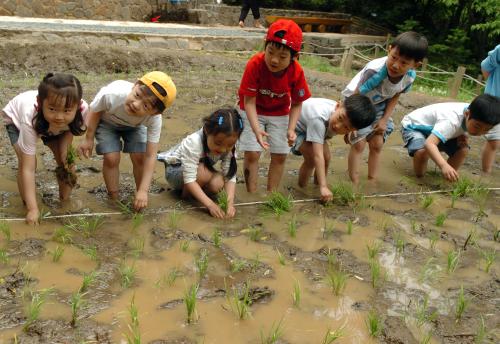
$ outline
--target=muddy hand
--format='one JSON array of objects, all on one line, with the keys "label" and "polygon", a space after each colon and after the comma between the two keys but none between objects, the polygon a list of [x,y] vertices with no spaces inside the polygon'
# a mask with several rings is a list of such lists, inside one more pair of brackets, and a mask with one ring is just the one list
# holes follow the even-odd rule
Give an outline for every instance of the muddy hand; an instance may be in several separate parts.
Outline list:
[{"label": "muddy hand", "polygon": [[39,220],[40,214],[38,209],[32,209],[34,210],[29,210],[26,216],[25,220],[27,224],[33,225],[37,225],[39,222]]},{"label": "muddy hand", "polygon": [[264,140],[264,137],[268,137],[269,135],[267,132],[263,131],[259,131],[255,134],[256,136],[256,138],[259,144],[266,150],[269,148],[269,144]]},{"label": "muddy hand", "polygon": [[139,211],[147,207],[148,203],[148,197],[147,192],[139,191],[137,191],[133,204],[134,209],[137,211]]},{"label": "muddy hand", "polygon": [[211,216],[221,219],[225,217],[226,215],[224,212],[218,205],[215,204],[209,207],[208,206],[209,213],[210,211]]}]

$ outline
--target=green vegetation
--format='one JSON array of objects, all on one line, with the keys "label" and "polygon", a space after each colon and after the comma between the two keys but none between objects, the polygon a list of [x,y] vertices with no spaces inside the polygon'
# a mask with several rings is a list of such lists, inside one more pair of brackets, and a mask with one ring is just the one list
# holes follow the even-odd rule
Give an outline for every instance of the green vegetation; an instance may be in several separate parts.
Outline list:
[{"label": "green vegetation", "polygon": [[249,288],[248,283],[245,283],[241,291],[238,291],[237,288],[233,288],[229,291],[226,286],[226,298],[229,304],[231,309],[238,317],[238,319],[243,320],[247,318],[251,315],[250,308],[251,301],[249,293]]},{"label": "green vegetation", "polygon": [[461,252],[459,251],[461,250],[452,250],[448,252],[447,257],[447,272],[448,274],[453,273],[456,269],[458,265]]},{"label": "green vegetation", "polygon": [[445,221],[447,218],[447,213],[441,213],[437,215],[435,220],[435,224],[437,227],[441,227],[443,226]]},{"label": "green vegetation", "polygon": [[64,244],[68,244],[72,242],[72,235],[66,227],[60,227],[54,231],[52,238],[55,241]]},{"label": "green vegetation", "polygon": [[45,304],[47,296],[48,296],[53,292],[53,288],[49,288],[47,289],[43,289],[37,292],[31,292],[31,302],[28,304],[27,311],[26,321],[23,327],[23,331],[27,331],[32,324],[39,318],[42,306]]},{"label": "green vegetation", "polygon": [[344,332],[345,324],[339,328],[335,330],[328,329],[321,343],[324,344],[330,344],[337,340],[338,339],[344,336],[345,333]]},{"label": "green vegetation", "polygon": [[301,66],[322,72],[328,72],[333,73],[338,75],[342,74],[340,68],[332,66],[329,59],[320,56],[312,55],[302,55],[301,53],[300,62]]},{"label": "green vegetation", "polygon": [[95,261],[99,260],[98,259],[97,247],[94,245],[92,246],[88,246],[83,248],[83,253],[88,256],[91,260]]},{"label": "green vegetation", "polygon": [[204,278],[207,272],[208,268],[208,251],[205,249],[201,249],[199,252],[198,256],[195,261],[195,264],[197,268],[198,273],[198,277],[200,281]]},{"label": "green vegetation", "polygon": [[423,209],[427,209],[434,201],[434,197],[431,195],[423,195],[421,198],[421,206]]},{"label": "green vegetation", "polygon": [[382,320],[378,314],[373,310],[371,310],[368,315],[367,318],[366,323],[370,336],[377,338],[382,332],[383,328],[383,324]]},{"label": "green vegetation", "polygon": [[437,267],[435,263],[435,259],[434,257],[430,257],[426,262],[422,268],[420,272],[419,280],[420,282],[424,282],[429,281],[435,278],[438,271]]},{"label": "green vegetation", "polygon": [[144,218],[144,214],[136,212],[132,216],[132,230],[135,231],[138,229],[143,222]]},{"label": "green vegetation", "polygon": [[81,232],[85,238],[93,237],[97,231],[104,223],[104,219],[102,216],[92,217],[87,217],[83,216],[75,219],[74,220],[70,219],[64,226],[76,232]]},{"label": "green vegetation", "polygon": [[187,252],[189,248],[190,244],[191,241],[189,240],[184,240],[180,242],[180,248],[182,252]]},{"label": "green vegetation", "polygon": [[485,261],[485,272],[488,273],[489,273],[491,267],[495,261],[496,259],[496,249],[492,249],[490,250],[481,250],[482,259]]},{"label": "green vegetation", "polygon": [[431,313],[429,311],[429,296],[425,295],[424,299],[420,302],[421,301],[417,301],[416,306],[416,310],[415,317],[417,326],[420,327],[426,323],[428,323],[436,319],[437,315],[437,311],[435,311]]},{"label": "green vegetation", "polygon": [[347,220],[346,229],[347,227],[347,234],[350,235],[352,234],[353,228],[353,224],[351,220],[349,220],[351,219]]},{"label": "green vegetation", "polygon": [[464,293],[463,286],[461,286],[456,303],[455,312],[455,317],[457,322],[461,320],[463,315],[468,305],[469,301],[469,300],[465,298]]},{"label": "green vegetation", "polygon": [[229,201],[227,193],[224,189],[217,194],[217,203],[220,208],[227,214],[227,213],[229,206]]},{"label": "green vegetation", "polygon": [[173,229],[177,229],[181,217],[181,213],[174,209],[173,211],[169,213],[168,222],[168,224],[169,228]]},{"label": "green vegetation", "polygon": [[273,344],[277,343],[279,339],[283,336],[284,332],[284,328],[283,319],[282,319],[277,323],[273,322],[273,323],[269,332],[267,335],[264,335],[262,331],[260,332],[261,344]]},{"label": "green vegetation", "polygon": [[138,313],[138,309],[135,303],[135,293],[131,300],[130,306],[128,307],[128,311],[130,318],[130,322],[128,325],[129,334],[126,334],[127,344],[141,344],[141,335],[140,331]]},{"label": "green vegetation", "polygon": [[182,276],[182,272],[177,268],[175,267],[170,269],[170,271],[166,274],[160,277],[155,283],[155,287],[160,288],[171,287],[175,282],[178,277]]},{"label": "green vegetation", "polygon": [[486,339],[487,331],[485,322],[483,316],[481,316],[481,319],[476,332],[474,339],[474,343],[476,344],[480,344],[484,343],[485,339]]},{"label": "green vegetation", "polygon": [[72,314],[71,322],[70,323],[72,327],[76,327],[76,326],[78,319],[78,314],[80,310],[86,303],[86,302],[83,297],[84,297],[85,293],[81,293],[80,290],[71,295],[70,302]]},{"label": "green vegetation", "polygon": [[330,269],[327,274],[326,277],[326,281],[327,283],[330,287],[333,293],[338,296],[342,294],[345,288],[348,277],[348,274],[344,272],[340,269]]},{"label": "green vegetation", "polygon": [[375,242],[371,245],[367,245],[368,258],[371,259],[373,259],[377,257],[380,250],[380,242]]},{"label": "green vegetation", "polygon": [[371,275],[372,285],[373,288],[377,288],[383,276],[382,275],[381,266],[378,260],[379,259],[374,258],[369,261]]},{"label": "green vegetation", "polygon": [[55,262],[59,262],[64,252],[64,248],[59,246],[57,246],[52,253],[52,261]]},{"label": "green vegetation", "polygon": [[9,256],[7,252],[4,248],[0,248],[0,262],[4,264],[7,264],[9,261]]},{"label": "green vegetation", "polygon": [[299,280],[295,280],[293,285],[292,296],[292,300],[295,307],[300,308],[301,298],[301,290],[300,283],[297,281]]},{"label": "green vegetation", "polygon": [[429,246],[430,250],[434,251],[437,241],[439,238],[439,233],[437,232],[432,230],[429,234]]},{"label": "green vegetation", "polygon": [[3,234],[7,242],[10,242],[11,238],[11,231],[8,222],[4,221],[0,221],[0,233]]},{"label": "green vegetation", "polygon": [[73,165],[75,163],[77,155],[76,151],[73,145],[71,144],[68,145],[66,160],[66,164],[69,166]]},{"label": "green vegetation", "polygon": [[394,244],[396,248],[396,253],[400,255],[403,254],[405,245],[405,241],[403,237],[402,236],[401,232],[398,232],[398,233],[395,239]]},{"label": "green vegetation", "polygon": [[220,248],[222,243],[222,237],[221,232],[217,229],[219,228],[215,228],[212,234],[212,241],[215,247]]},{"label": "green vegetation", "polygon": [[290,237],[294,238],[296,237],[297,229],[297,223],[296,216],[294,213],[291,219],[288,223],[288,232],[290,236]]},{"label": "green vegetation", "polygon": [[120,279],[120,283],[123,289],[124,288],[129,288],[133,283],[136,277],[137,269],[136,271],[135,265],[126,265],[123,261],[119,268]]},{"label": "green vegetation", "polygon": [[196,298],[199,286],[198,284],[193,284],[189,289],[185,291],[184,296],[184,302],[186,306],[187,314],[187,323],[190,324],[195,320],[196,316]]},{"label": "green vegetation", "polygon": [[264,204],[264,208],[274,214],[279,218],[285,212],[289,212],[292,208],[293,204],[291,195],[286,197],[281,193],[277,191],[272,191],[268,196],[268,197]]},{"label": "green vegetation", "polygon": [[143,254],[145,245],[145,238],[141,236],[139,236],[129,241],[128,245],[130,249],[129,254],[131,256],[135,258],[138,258]]},{"label": "green vegetation", "polygon": [[92,285],[100,274],[100,273],[96,271],[92,271],[89,273],[84,273],[83,278],[82,284],[79,290],[80,293],[83,293],[87,291],[90,285]]},{"label": "green vegetation", "polygon": [[356,199],[352,184],[347,182],[338,182],[330,186],[333,196],[333,202],[340,205],[345,206],[355,203]]},{"label": "green vegetation", "polygon": [[276,249],[278,256],[279,263],[283,266],[286,265],[286,261],[284,255],[278,250],[280,249]]},{"label": "green vegetation", "polygon": [[250,226],[248,229],[249,237],[251,241],[257,242],[261,239],[262,235],[262,228],[259,226]]},{"label": "green vegetation", "polygon": [[230,262],[231,271],[232,273],[236,273],[241,271],[245,269],[246,264],[245,260],[241,259],[235,259]]}]

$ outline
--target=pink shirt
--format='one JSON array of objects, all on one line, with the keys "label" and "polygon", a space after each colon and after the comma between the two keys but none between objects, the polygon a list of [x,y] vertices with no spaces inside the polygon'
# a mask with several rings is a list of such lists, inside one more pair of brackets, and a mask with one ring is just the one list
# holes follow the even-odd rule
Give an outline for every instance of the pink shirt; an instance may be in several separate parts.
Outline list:
[{"label": "pink shirt", "polygon": [[[14,124],[19,131],[19,136],[17,144],[23,153],[30,155],[35,155],[36,151],[36,142],[41,135],[37,134],[33,127],[32,121],[36,113],[36,107],[37,102],[36,98],[39,91],[33,90],[21,93],[12,99],[3,109],[3,111],[7,117],[6,119],[4,115],[5,124]],[[88,110],[88,104],[82,100],[82,114],[85,120]]]}]

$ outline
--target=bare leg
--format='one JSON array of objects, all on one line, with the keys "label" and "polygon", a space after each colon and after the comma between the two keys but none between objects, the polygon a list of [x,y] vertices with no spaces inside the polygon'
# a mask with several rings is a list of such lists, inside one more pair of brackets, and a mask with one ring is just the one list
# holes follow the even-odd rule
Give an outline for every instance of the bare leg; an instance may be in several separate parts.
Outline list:
[{"label": "bare leg", "polygon": [[[49,142],[47,145],[53,153],[58,167],[64,167],[68,169],[74,173],[74,166],[67,166],[66,162],[67,156],[68,147],[72,142],[73,138],[72,134],[68,132],[62,136],[60,140]],[[69,199],[72,191],[73,187],[64,180],[57,178],[59,189],[59,198],[63,201]]]},{"label": "bare leg", "polygon": [[348,170],[349,176],[354,185],[359,185],[359,172],[361,157],[363,152],[366,145],[366,141],[364,139],[352,145],[351,146],[348,158]]},{"label": "bare leg", "polygon": [[428,152],[424,149],[419,149],[414,153],[413,160],[413,165],[415,173],[418,178],[423,177],[427,169],[427,165],[429,157]]},{"label": "bare leg", "polygon": [[368,180],[376,180],[378,175],[379,164],[381,152],[384,143],[383,140],[383,135],[379,134],[370,138],[368,142],[369,144],[368,168]]},{"label": "bare leg", "polygon": [[267,191],[271,191],[276,190],[279,186],[281,179],[283,175],[284,167],[287,155],[288,154],[283,154],[271,153],[271,160],[268,173],[268,178]]},{"label": "bare leg", "polygon": [[298,185],[301,187],[305,187],[307,184],[315,168],[312,148],[312,144],[309,142],[303,142],[299,150],[303,156],[304,160],[300,167],[299,172]]},{"label": "bare leg", "polygon": [[461,148],[454,154],[448,158],[447,163],[451,166],[457,171],[463,163],[464,162],[468,152],[468,147],[464,147],[462,148]]},{"label": "bare leg", "polygon": [[[215,172],[215,173],[207,169],[203,162],[198,165],[196,184],[197,182],[203,190],[204,189],[206,193],[215,194],[221,191],[224,187],[224,179],[221,173]],[[182,197],[185,198],[191,196],[187,189],[183,187]]]},{"label": "bare leg", "polygon": [[483,147],[482,154],[482,168],[483,172],[487,173],[491,173],[492,171],[493,163],[494,165],[496,151],[500,148],[500,140],[490,140],[486,141]]},{"label": "bare leg", "polygon": [[119,195],[119,170],[120,156],[120,152],[113,152],[104,154],[103,169],[103,174],[105,182],[109,197],[114,200],[118,199]]},{"label": "bare leg", "polygon": [[261,152],[257,152],[245,151],[244,154],[244,174],[246,186],[248,192],[253,193],[257,191],[258,175],[258,164]]},{"label": "bare leg", "polygon": [[132,162],[133,166],[133,170],[134,178],[136,186],[136,191],[142,179],[144,164],[144,153],[130,153],[130,158]]}]

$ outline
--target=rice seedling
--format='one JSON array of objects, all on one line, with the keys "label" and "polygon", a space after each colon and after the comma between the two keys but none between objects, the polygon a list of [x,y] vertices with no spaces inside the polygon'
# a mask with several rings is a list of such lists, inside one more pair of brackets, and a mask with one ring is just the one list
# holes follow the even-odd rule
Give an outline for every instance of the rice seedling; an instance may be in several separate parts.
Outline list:
[{"label": "rice seedling", "polygon": [[69,144],[67,149],[66,164],[69,166],[73,165],[75,163],[77,156],[78,156],[74,147],[72,144]]},{"label": "rice seedling", "polygon": [[190,244],[191,241],[189,240],[184,240],[180,242],[180,248],[182,252],[187,252],[189,248]]},{"label": "rice seedling", "polygon": [[418,231],[418,227],[417,223],[415,219],[411,219],[410,222],[410,226],[412,233],[417,233]]},{"label": "rice seedling", "polygon": [[11,239],[11,230],[9,225],[8,222],[4,221],[0,221],[0,233],[2,233],[8,243]]},{"label": "rice seedling", "polygon": [[345,288],[348,277],[347,273],[344,272],[340,269],[330,269],[327,274],[326,277],[326,281],[327,283],[330,287],[333,293],[333,294],[338,295],[337,296],[342,294]]},{"label": "rice seedling", "polygon": [[9,261],[9,256],[5,248],[0,248],[0,262],[4,264],[7,264]]},{"label": "rice seedling", "polygon": [[127,217],[132,217],[134,214],[135,213],[132,207],[132,203],[130,202],[125,203],[120,201],[121,200],[117,200],[116,203],[120,212],[124,215],[129,216]]},{"label": "rice seedling", "polygon": [[145,238],[141,236],[134,238],[130,241],[129,241],[128,245],[130,249],[129,254],[133,257],[138,258],[143,254],[145,245]]},{"label": "rice seedling", "polygon": [[215,247],[220,248],[222,243],[222,236],[220,231],[216,228],[215,228],[212,234],[212,240]]},{"label": "rice seedling", "polygon": [[216,196],[218,206],[225,212],[226,214],[229,206],[229,201],[227,193],[225,190],[223,190],[217,194],[217,198]]},{"label": "rice seedling", "polygon": [[84,293],[88,290],[89,286],[93,284],[99,275],[99,272],[95,271],[91,271],[90,273],[84,273],[82,283],[79,290],[80,293]]},{"label": "rice seedling", "polygon": [[291,219],[288,223],[288,232],[291,238],[295,238],[296,236],[297,230],[297,226],[296,215],[294,214]]},{"label": "rice seedling", "polygon": [[380,231],[381,230],[383,232],[387,232],[387,231],[389,227],[392,222],[391,218],[385,216],[382,220],[378,225]]},{"label": "rice seedling", "polygon": [[419,279],[420,283],[432,280],[435,278],[438,271],[437,267],[435,263],[435,259],[434,257],[430,257],[426,262],[420,272]]},{"label": "rice seedling", "polygon": [[54,231],[52,238],[55,241],[63,244],[67,244],[72,242],[72,235],[66,227],[60,227]]},{"label": "rice seedling", "polygon": [[40,211],[40,213],[38,219],[38,223],[41,223],[51,215],[51,212],[42,208]]},{"label": "rice seedling", "polygon": [[267,199],[264,204],[265,209],[276,215],[279,219],[281,215],[285,212],[289,212],[293,205],[291,196],[286,197],[281,193],[277,191],[272,191],[269,195]]},{"label": "rice seedling", "polygon": [[144,214],[137,212],[132,215],[132,230],[135,231],[138,229],[143,222],[144,220]]},{"label": "rice seedling", "polygon": [[332,252],[330,248],[329,247],[327,254],[326,254],[328,266],[331,268],[332,268],[336,265],[337,261],[336,255]]},{"label": "rice seedling", "polygon": [[428,238],[429,240],[429,246],[430,250],[434,251],[436,245],[439,238],[439,233],[435,231],[431,231]]},{"label": "rice seedling", "polygon": [[428,332],[424,335],[420,341],[420,344],[429,344],[432,338],[433,334],[433,333],[434,332],[430,331]]},{"label": "rice seedling", "polygon": [[371,310],[368,315],[366,320],[366,324],[370,335],[371,336],[376,338],[377,337],[382,333],[383,327],[382,319],[380,317],[374,310]]},{"label": "rice seedling", "polygon": [[77,322],[78,318],[78,314],[80,310],[86,303],[86,302],[83,297],[87,293],[81,293],[79,290],[71,295],[70,302],[72,314],[71,322],[70,323],[72,327],[76,327]]},{"label": "rice seedling", "polygon": [[253,257],[250,261],[250,266],[249,266],[251,271],[253,272],[257,271],[261,264],[261,258],[259,253],[257,251],[254,255],[254,259]]},{"label": "rice seedling", "polygon": [[197,317],[196,314],[196,298],[199,286],[198,284],[193,284],[189,289],[185,291],[184,296],[184,302],[186,306],[187,314],[187,324],[191,324],[193,320]]},{"label": "rice seedling", "polygon": [[52,261],[56,263],[57,262],[60,260],[64,252],[64,248],[59,246],[57,246],[52,253]]},{"label": "rice seedling", "polygon": [[141,335],[140,331],[138,313],[138,309],[135,303],[135,293],[131,300],[130,306],[128,307],[128,311],[130,318],[130,324],[128,324],[128,328],[130,333],[126,335],[127,340],[127,344],[141,344]]},{"label": "rice seedling", "polygon": [[472,197],[475,202],[478,206],[479,208],[475,218],[475,221],[479,221],[480,218],[486,215],[485,208],[489,193],[488,189],[481,185],[477,185],[473,190],[471,194]]},{"label": "rice seedling", "polygon": [[257,242],[261,239],[262,235],[262,228],[259,226],[250,226],[248,233],[249,233],[249,237],[251,241]]},{"label": "rice seedling", "polygon": [[230,262],[231,273],[236,273],[244,270],[246,264],[245,260],[241,259],[235,259]]},{"label": "rice seedling", "polygon": [[104,218],[101,216],[94,217],[79,217],[73,220],[69,220],[64,226],[76,232],[81,232],[85,238],[93,237],[97,231],[102,225],[104,222]]},{"label": "rice seedling", "polygon": [[335,330],[331,330],[330,327],[325,334],[321,343],[324,344],[330,344],[337,340],[338,339],[344,336],[345,332],[344,331],[346,324],[345,322],[341,327]]},{"label": "rice seedling", "polygon": [[349,219],[348,218],[346,226],[347,230],[347,234],[350,235],[352,235],[353,225],[352,221]]},{"label": "rice seedling", "polygon": [[500,241],[500,231],[496,226],[495,229],[493,232],[493,241],[498,242]]},{"label": "rice seedling", "polygon": [[23,331],[27,331],[32,324],[38,319],[41,311],[42,306],[45,304],[47,296],[51,294],[54,288],[49,288],[47,289],[43,289],[37,292],[31,292],[31,300],[27,307],[27,312],[26,321],[23,327]]},{"label": "rice seedling", "polygon": [[158,279],[155,283],[155,287],[159,288],[163,288],[172,286],[175,282],[178,277],[182,276],[182,273],[178,268],[174,267],[167,273],[169,274],[164,275]]},{"label": "rice seedling", "polygon": [[452,250],[447,253],[447,272],[448,274],[453,273],[456,269],[458,265],[460,256],[460,250]]},{"label": "rice seedling", "polygon": [[473,190],[476,187],[473,181],[468,178],[464,177],[460,177],[459,179],[454,185],[452,192],[452,196],[455,196],[455,198],[464,197],[468,196]]},{"label": "rice seedling", "polygon": [[168,224],[169,228],[173,229],[177,229],[181,217],[181,213],[174,209],[173,211],[169,213],[168,220]]},{"label": "rice seedling", "polygon": [[284,332],[284,329],[283,318],[277,323],[273,322],[270,331],[267,335],[264,335],[262,331],[260,332],[261,344],[273,344],[277,343],[279,339],[283,336]]},{"label": "rice seedling", "polygon": [[126,265],[123,261],[119,268],[120,280],[120,284],[122,288],[129,288],[133,283],[136,277],[137,269],[136,271],[135,265]]},{"label": "rice seedling", "polygon": [[416,310],[415,317],[417,326],[420,327],[425,323],[433,321],[437,316],[437,311],[435,311],[431,313],[429,311],[429,296],[425,295],[424,299],[421,301],[423,302],[417,301],[416,306]]},{"label": "rice seedling", "polygon": [[195,261],[195,264],[197,268],[199,280],[201,281],[205,276],[207,272],[208,268],[208,251],[205,249],[201,249],[199,252],[198,256]]},{"label": "rice seedling", "polygon": [[444,224],[445,220],[446,220],[448,215],[445,213],[441,213],[437,215],[435,221],[435,225],[438,227],[442,227]]},{"label": "rice seedling", "polygon": [[369,263],[370,267],[372,286],[373,288],[377,288],[382,278],[382,275],[381,266],[378,260],[379,259],[370,259]]},{"label": "rice seedling", "polygon": [[396,236],[394,244],[396,248],[396,253],[400,255],[402,255],[404,251],[405,243],[405,241],[401,234],[401,232],[398,232],[397,236]]},{"label": "rice seedling", "polygon": [[355,202],[356,198],[354,193],[353,188],[351,183],[343,182],[338,182],[330,186],[333,196],[333,202],[337,204],[345,206]]},{"label": "rice seedling", "polygon": [[496,250],[494,249],[490,249],[492,250],[482,250],[480,251],[483,259],[485,262],[485,272],[488,273],[489,273],[491,267],[496,259]]},{"label": "rice seedling", "polygon": [[481,314],[480,321],[478,328],[474,337],[474,343],[476,344],[480,344],[484,343],[485,339],[486,339],[487,331],[484,319],[482,315]]},{"label": "rice seedling", "polygon": [[93,246],[88,246],[83,248],[83,253],[88,256],[91,260],[96,261],[98,260],[97,248],[94,244]]},{"label": "rice seedling", "polygon": [[300,308],[301,298],[301,289],[300,284],[298,280],[295,280],[293,285],[292,296],[292,300],[295,307]]},{"label": "rice seedling", "polygon": [[380,250],[380,242],[375,242],[371,245],[367,245],[367,249],[368,257],[369,259],[373,259],[376,258]]},{"label": "rice seedling", "polygon": [[468,245],[477,245],[477,233],[476,228],[472,228],[474,229],[470,230],[464,243],[463,248],[464,252],[466,250]]},{"label": "rice seedling", "polygon": [[420,201],[421,206],[423,209],[427,209],[434,201],[434,197],[431,195],[423,195],[421,198],[421,203]]},{"label": "rice seedling", "polygon": [[276,249],[277,251],[279,263],[283,266],[287,263],[286,262],[284,255],[278,250],[280,249]]},{"label": "rice seedling", "polygon": [[324,214],[323,219],[323,221],[324,225],[322,229],[321,228],[322,232],[323,239],[327,239],[331,236],[333,235],[335,228],[335,222],[333,223],[328,223],[326,216]]},{"label": "rice seedling", "polygon": [[457,322],[461,320],[469,302],[469,300],[465,298],[464,294],[463,285],[462,285],[459,292],[456,304],[455,310],[455,314],[456,322]]},{"label": "rice seedling", "polygon": [[243,320],[247,318],[251,315],[250,309],[251,301],[249,293],[249,288],[248,283],[245,283],[241,291],[233,287],[231,291],[227,291],[228,289],[226,286],[226,293],[227,297],[226,297],[232,311],[237,315],[240,320]]}]

